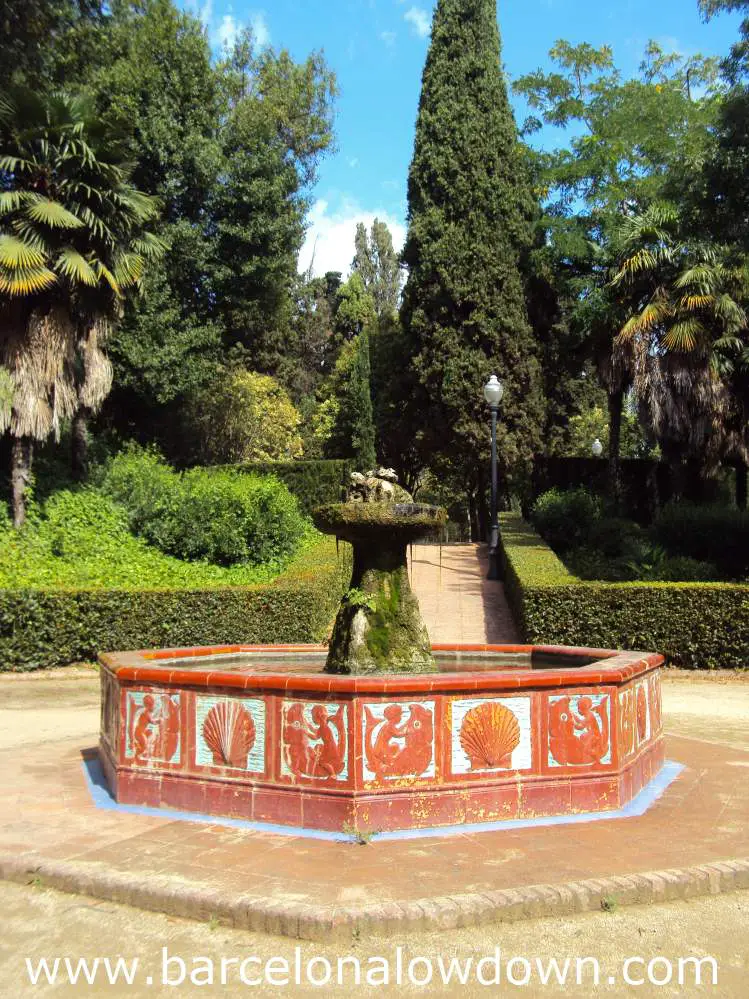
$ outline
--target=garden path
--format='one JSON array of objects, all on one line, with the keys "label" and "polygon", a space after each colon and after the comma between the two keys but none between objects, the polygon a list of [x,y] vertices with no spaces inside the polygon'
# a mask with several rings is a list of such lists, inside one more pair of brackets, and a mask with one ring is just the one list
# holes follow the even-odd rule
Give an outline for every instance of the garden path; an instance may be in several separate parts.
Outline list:
[{"label": "garden path", "polygon": [[413,547],[409,560],[412,586],[418,598],[423,618],[433,643],[506,644],[517,644],[521,638],[508,604],[502,583],[488,580],[488,556],[486,546],[475,544],[459,545],[418,545]]}]

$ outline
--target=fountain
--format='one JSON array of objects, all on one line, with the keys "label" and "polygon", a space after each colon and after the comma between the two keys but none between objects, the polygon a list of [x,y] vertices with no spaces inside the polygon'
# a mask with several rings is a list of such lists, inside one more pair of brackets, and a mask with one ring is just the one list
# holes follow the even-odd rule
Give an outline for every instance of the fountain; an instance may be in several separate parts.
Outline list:
[{"label": "fountain", "polygon": [[660,675],[663,657],[652,653],[528,646],[430,645],[407,574],[407,544],[444,524],[444,511],[414,503],[386,469],[374,474],[354,476],[347,502],[319,508],[314,516],[317,526],[354,546],[353,585],[342,601],[329,647],[240,645],[103,654],[100,757],[111,792],[119,803],[181,810],[307,830],[363,832],[490,824],[510,820],[616,811],[626,806],[657,777],[664,763]]},{"label": "fountain", "polygon": [[325,671],[335,674],[363,674],[379,672],[436,672],[438,668],[416,599],[410,587],[407,562],[407,546],[445,526],[447,515],[441,508],[414,503],[412,497],[398,485],[395,471],[383,468],[377,472],[353,473],[348,502],[319,507],[312,516],[319,531],[347,541],[353,546],[353,570],[351,589],[342,602],[334,627]]}]

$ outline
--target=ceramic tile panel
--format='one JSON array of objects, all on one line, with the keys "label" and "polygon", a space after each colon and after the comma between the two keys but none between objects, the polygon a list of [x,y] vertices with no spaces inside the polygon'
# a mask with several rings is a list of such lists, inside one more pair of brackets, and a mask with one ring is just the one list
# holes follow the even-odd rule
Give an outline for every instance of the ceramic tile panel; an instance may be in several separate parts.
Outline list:
[{"label": "ceramic tile panel", "polygon": [[456,699],[451,702],[451,770],[454,775],[508,771],[531,770],[532,764],[531,697],[518,696],[487,699]]},{"label": "ceramic tile panel", "polygon": [[407,779],[425,779],[434,778],[436,772],[435,753],[435,701],[430,700],[414,702],[375,702],[362,704],[362,717],[363,777],[366,782],[384,782]]},{"label": "ceramic tile panel", "polygon": [[198,766],[219,767],[264,775],[266,770],[266,704],[262,698],[248,698],[213,696],[198,696],[195,700],[195,730],[196,736],[195,761]]}]

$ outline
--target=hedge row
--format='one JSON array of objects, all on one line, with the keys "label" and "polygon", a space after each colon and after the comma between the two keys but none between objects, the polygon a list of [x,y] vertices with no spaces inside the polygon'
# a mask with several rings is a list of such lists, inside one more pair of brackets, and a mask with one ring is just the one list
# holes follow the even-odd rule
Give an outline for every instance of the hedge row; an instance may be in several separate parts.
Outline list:
[{"label": "hedge row", "polygon": [[620,583],[584,582],[573,576],[529,524],[513,513],[502,516],[502,538],[507,596],[519,624],[529,643],[659,651],[674,665],[694,669],[749,668],[749,585],[710,583]]},{"label": "hedge row", "polygon": [[230,466],[219,466],[258,476],[273,475],[282,481],[297,499],[302,512],[308,515],[315,507],[339,502],[343,499],[351,472],[357,470],[354,462],[350,460],[312,460],[285,463],[265,462],[253,462]]},{"label": "hedge row", "polygon": [[240,643],[304,643],[325,639],[341,595],[348,588],[351,568],[350,549],[327,538],[306,553],[272,584],[200,590],[168,589],[125,590],[84,589],[0,590],[0,671],[25,671],[94,660],[99,652],[158,647],[180,647]]}]

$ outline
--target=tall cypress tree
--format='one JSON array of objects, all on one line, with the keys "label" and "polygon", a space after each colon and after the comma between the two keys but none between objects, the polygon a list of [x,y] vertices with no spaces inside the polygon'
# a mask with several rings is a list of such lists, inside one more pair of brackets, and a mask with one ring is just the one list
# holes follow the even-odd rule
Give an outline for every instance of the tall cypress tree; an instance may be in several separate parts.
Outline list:
[{"label": "tall cypress tree", "polygon": [[432,38],[423,77],[414,153],[409,176],[409,230],[403,257],[410,270],[402,304],[402,321],[412,351],[415,388],[411,417],[419,422],[422,449],[431,464],[457,475],[479,499],[484,495],[489,451],[488,414],[481,390],[490,373],[498,374],[507,387],[499,426],[499,457],[505,472],[527,463],[539,445],[543,411],[539,364],[527,313],[520,262],[529,249],[534,202],[501,69],[496,0],[439,0],[433,21]]}]

